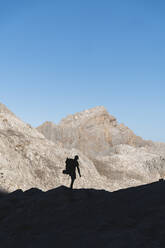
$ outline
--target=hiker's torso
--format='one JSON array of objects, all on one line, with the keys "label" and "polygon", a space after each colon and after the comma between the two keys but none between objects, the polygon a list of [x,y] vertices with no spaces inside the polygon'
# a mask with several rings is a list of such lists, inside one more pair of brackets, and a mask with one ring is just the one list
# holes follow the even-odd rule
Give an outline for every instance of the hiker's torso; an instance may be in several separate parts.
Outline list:
[{"label": "hiker's torso", "polygon": [[80,166],[79,165],[77,161],[73,159],[67,159],[66,162],[67,165],[68,163],[67,168],[71,173],[75,173],[76,167]]},{"label": "hiker's torso", "polygon": [[71,172],[75,172],[77,165],[78,167],[78,162],[74,160],[73,161],[71,167]]}]

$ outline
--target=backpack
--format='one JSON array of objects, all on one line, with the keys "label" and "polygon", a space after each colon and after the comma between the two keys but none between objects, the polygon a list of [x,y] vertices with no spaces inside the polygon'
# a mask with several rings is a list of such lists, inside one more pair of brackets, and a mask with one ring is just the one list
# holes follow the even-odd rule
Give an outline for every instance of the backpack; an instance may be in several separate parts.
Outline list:
[{"label": "backpack", "polygon": [[65,162],[66,164],[66,168],[67,169],[63,170],[63,174],[70,174],[71,173],[74,166],[74,160],[69,158],[67,158]]}]

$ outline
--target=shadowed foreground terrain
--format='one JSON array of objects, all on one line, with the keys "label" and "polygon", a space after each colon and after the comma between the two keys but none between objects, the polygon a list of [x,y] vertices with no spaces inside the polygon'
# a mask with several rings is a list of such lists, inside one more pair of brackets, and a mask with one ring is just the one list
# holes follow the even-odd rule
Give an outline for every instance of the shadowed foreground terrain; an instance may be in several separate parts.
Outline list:
[{"label": "shadowed foreground terrain", "polygon": [[34,188],[27,191],[18,190],[12,193],[0,195],[0,239],[1,247],[22,247],[26,248],[56,247],[65,247],[69,248],[80,247],[112,247],[122,248],[135,247],[165,247],[165,181],[161,181],[154,183],[133,188],[125,189],[111,193],[103,190],[86,189],[74,190],[70,190],[64,186],[45,192]]}]

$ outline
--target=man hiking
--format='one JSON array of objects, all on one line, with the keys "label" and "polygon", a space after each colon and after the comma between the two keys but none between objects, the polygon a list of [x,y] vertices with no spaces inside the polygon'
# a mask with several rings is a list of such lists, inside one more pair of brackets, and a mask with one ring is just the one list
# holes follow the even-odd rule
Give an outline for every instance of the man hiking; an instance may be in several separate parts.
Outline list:
[{"label": "man hiking", "polygon": [[63,170],[64,175],[65,174],[68,174],[71,178],[71,182],[70,186],[71,190],[73,188],[73,184],[76,178],[76,168],[77,168],[80,178],[81,176],[78,160],[79,158],[77,154],[74,158],[74,159],[67,158],[65,162],[66,164],[66,170]]}]

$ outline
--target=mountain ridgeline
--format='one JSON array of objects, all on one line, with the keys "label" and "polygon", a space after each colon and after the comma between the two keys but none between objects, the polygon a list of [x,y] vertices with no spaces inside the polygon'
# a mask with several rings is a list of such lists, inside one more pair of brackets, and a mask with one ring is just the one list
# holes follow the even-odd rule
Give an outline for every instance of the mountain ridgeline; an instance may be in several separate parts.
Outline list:
[{"label": "mountain ridgeline", "polygon": [[65,166],[65,161],[68,156],[72,158],[77,154],[79,157],[79,161],[82,177],[75,179],[74,188],[87,188],[104,189],[110,191],[151,182],[156,181],[165,176],[165,144],[146,141],[141,138],[136,136],[131,130],[122,124],[118,124],[116,118],[108,114],[104,107],[99,107],[69,116],[61,121],[59,125],[47,122],[36,129],[23,122],[4,105],[0,103],[0,190],[11,192],[19,188],[23,190],[27,190],[33,187],[43,190],[48,190],[63,185],[70,186],[70,178],[62,173]]}]

